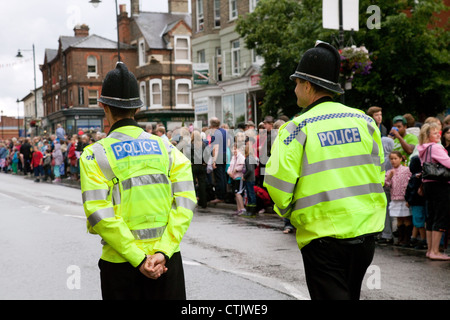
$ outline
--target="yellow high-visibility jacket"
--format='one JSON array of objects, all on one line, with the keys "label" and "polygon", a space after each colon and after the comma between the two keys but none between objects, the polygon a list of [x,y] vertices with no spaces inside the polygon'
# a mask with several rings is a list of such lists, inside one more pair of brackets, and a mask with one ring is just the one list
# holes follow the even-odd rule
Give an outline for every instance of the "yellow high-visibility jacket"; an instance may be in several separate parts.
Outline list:
[{"label": "yellow high-visibility jacket", "polygon": [[266,166],[265,185],[275,205],[274,209],[280,216],[287,217],[297,229],[296,238],[300,249],[316,238],[329,237],[344,239],[380,232],[384,227],[386,208],[386,197],[383,189],[384,179],[384,158],[380,132],[373,119],[360,111],[335,102],[328,101],[320,103],[305,113],[282,126],[272,147],[271,156]]},{"label": "yellow high-visibility jacket", "polygon": [[157,136],[151,135],[134,125],[125,125],[114,130],[105,138],[85,148],[80,159],[80,175],[83,204],[87,219],[88,232],[100,234],[103,244],[102,259],[114,263],[127,262],[136,267],[143,261],[146,255],[161,251],[170,258],[175,252],[179,251],[179,245],[192,219],[196,201],[190,161],[177,149]]}]

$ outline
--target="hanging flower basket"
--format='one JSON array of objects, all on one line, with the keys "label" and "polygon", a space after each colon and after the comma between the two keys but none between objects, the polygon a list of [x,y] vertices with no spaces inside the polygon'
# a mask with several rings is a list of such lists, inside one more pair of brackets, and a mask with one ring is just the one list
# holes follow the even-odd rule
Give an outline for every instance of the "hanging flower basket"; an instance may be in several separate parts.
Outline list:
[{"label": "hanging flower basket", "polygon": [[368,50],[364,46],[358,47],[354,46],[344,48],[339,51],[341,58],[341,67],[340,72],[345,78],[347,88],[351,88],[351,83],[355,75],[359,74],[362,75],[368,75],[372,67],[372,62],[370,59]]}]

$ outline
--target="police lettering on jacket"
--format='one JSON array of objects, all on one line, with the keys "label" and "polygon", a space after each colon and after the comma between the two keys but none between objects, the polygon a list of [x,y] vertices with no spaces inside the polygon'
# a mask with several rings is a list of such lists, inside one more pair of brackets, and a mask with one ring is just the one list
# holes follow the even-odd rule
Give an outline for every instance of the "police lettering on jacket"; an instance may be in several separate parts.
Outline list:
[{"label": "police lettering on jacket", "polygon": [[360,142],[361,140],[360,133],[357,127],[353,128],[348,128],[329,131],[317,133],[322,147],[328,146],[339,145],[356,142]]},{"label": "police lettering on jacket", "polygon": [[133,140],[115,143],[111,145],[114,154],[117,160],[119,160],[129,156],[154,155],[163,155],[159,145],[157,141],[148,139],[136,139],[138,140]]}]

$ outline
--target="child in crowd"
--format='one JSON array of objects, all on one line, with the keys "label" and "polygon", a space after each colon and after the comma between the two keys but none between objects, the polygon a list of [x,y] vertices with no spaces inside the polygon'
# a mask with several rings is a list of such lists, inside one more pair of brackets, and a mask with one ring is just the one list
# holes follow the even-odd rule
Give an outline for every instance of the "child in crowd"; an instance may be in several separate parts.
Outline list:
[{"label": "child in crowd", "polygon": [[[422,167],[419,156],[413,156],[410,160],[409,168],[412,174],[406,189],[405,198],[407,204],[411,210],[413,226],[411,241],[411,246],[417,249],[427,249],[426,234],[425,226],[426,214],[425,199],[421,191],[422,178],[421,180]],[[420,235],[420,242],[418,239],[418,235]]]},{"label": "child in crowd", "polygon": [[409,246],[412,229],[411,215],[405,199],[406,188],[408,184],[411,173],[408,167],[402,165],[403,157],[399,151],[392,151],[389,156],[389,158],[392,168],[386,172],[385,186],[390,187],[391,196],[391,200],[389,204],[389,209],[391,217],[397,217],[397,222],[398,240],[397,245],[405,246]]},{"label": "child in crowd", "polygon": [[253,155],[253,148],[247,143],[245,147],[245,172],[243,178],[245,181],[245,186],[247,194],[247,215],[255,215],[256,211],[256,195],[254,191],[255,181],[255,171],[257,164],[257,159]]},{"label": "child in crowd", "polygon": [[60,174],[61,176],[60,169],[60,168],[63,163],[63,155],[61,149],[61,144],[58,142],[56,142],[54,146],[54,150],[52,154],[52,156],[54,160],[54,167],[53,167],[55,178],[54,182],[56,183],[60,183],[61,181]]},{"label": "child in crowd", "polygon": [[13,174],[17,174],[18,172],[18,167],[20,155],[19,156],[19,151],[14,146],[13,150],[13,154],[12,157],[11,166]]},{"label": "child in crowd", "polygon": [[51,166],[52,160],[51,152],[50,148],[46,148],[44,152],[43,163],[44,181],[45,183],[49,177],[50,179],[50,183],[52,180],[52,170]]},{"label": "child in crowd", "polygon": [[244,206],[242,194],[244,190],[243,171],[245,163],[245,158],[244,156],[235,145],[233,148],[233,155],[231,159],[230,165],[227,171],[228,174],[232,180],[232,185],[235,196],[237,207],[235,214],[239,215],[246,214],[246,210]]},{"label": "child in crowd", "polygon": [[32,155],[32,157],[31,166],[34,172],[35,180],[33,181],[38,182],[40,181],[40,176],[43,175],[43,155],[39,149],[39,146],[35,145],[34,147],[34,151]]}]

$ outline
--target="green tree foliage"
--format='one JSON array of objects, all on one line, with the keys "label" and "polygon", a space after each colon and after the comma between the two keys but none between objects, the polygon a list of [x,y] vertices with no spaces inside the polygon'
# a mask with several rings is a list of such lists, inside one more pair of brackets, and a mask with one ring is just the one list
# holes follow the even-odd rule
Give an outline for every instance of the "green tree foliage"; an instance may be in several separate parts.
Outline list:
[{"label": "green tree foliage", "polygon": [[[380,0],[376,1],[360,0],[360,30],[352,35],[357,45],[365,45],[371,53],[372,69],[369,75],[354,77],[351,90],[346,91],[345,104],[364,110],[373,105],[382,106],[385,119],[408,112],[421,117],[434,115],[446,109],[450,93],[450,81],[449,74],[450,58],[448,47],[450,40],[449,32],[442,28],[437,28],[435,24],[436,16],[432,14],[447,9],[441,0],[422,0],[416,3],[412,0],[404,1]],[[312,0],[260,0],[255,11],[239,19],[235,30],[243,37],[248,48],[253,49],[266,60],[262,70],[261,85],[266,93],[262,112],[276,116],[278,112],[291,116],[299,112],[294,92],[294,83],[288,79],[294,71],[303,53],[314,45],[316,40],[331,41],[333,33],[337,37],[337,30],[323,30],[322,25],[322,1]],[[381,28],[369,29],[366,24],[372,13],[366,10],[372,3],[381,9]],[[348,31],[345,38],[349,37]]]}]

